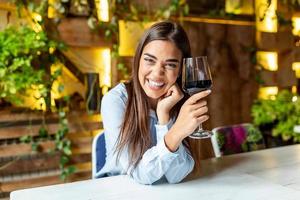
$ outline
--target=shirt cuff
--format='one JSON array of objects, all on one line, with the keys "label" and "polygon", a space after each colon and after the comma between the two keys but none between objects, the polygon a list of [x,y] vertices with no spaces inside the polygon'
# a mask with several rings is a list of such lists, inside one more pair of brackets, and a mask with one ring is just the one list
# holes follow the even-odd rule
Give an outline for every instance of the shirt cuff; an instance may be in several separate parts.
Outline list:
[{"label": "shirt cuff", "polygon": [[157,137],[157,141],[159,141],[163,139],[164,139],[164,137],[166,134],[170,129],[173,124],[172,120],[170,119],[168,123],[164,125],[155,124],[157,125],[155,125]]},{"label": "shirt cuff", "polygon": [[179,155],[179,153],[178,153],[180,149],[180,146],[179,149],[175,152],[173,152],[169,151],[169,150],[166,146],[164,139],[160,139],[162,140],[159,140],[157,144],[158,152],[159,157],[163,160],[167,160],[171,161]]}]

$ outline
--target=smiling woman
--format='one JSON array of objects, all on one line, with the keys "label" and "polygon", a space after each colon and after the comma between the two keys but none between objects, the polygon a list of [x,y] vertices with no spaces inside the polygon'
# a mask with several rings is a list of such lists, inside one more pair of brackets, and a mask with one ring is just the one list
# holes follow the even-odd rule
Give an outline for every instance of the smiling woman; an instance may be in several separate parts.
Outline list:
[{"label": "smiling woman", "polygon": [[185,32],[181,26],[172,22],[160,22],[155,24],[147,31],[141,39],[135,53],[132,74],[132,78],[125,84],[121,83],[111,90],[103,97],[101,109],[105,134],[107,155],[106,163],[102,169],[96,173],[98,177],[115,175],[120,174],[128,174],[135,180],[143,184],[151,184],[161,179],[165,179],[170,183],[175,183],[179,182],[189,174],[197,163],[197,159],[194,155],[194,152],[189,143],[185,138],[193,132],[199,124],[208,119],[206,101],[203,100],[211,91],[201,92],[188,98],[181,90],[181,66],[183,57],[191,57],[189,41]]}]

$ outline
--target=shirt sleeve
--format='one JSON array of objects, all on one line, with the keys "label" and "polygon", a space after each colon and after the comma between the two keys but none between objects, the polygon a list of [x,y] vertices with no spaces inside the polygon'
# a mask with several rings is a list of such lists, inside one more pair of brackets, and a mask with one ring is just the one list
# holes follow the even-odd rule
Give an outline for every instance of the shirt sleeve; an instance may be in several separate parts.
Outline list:
[{"label": "shirt sleeve", "polygon": [[[175,183],[180,181],[190,172],[193,167],[193,159],[188,154],[183,146],[180,146],[178,150],[174,153],[170,152],[165,145],[163,134],[164,136],[169,129],[167,125],[163,126],[157,124],[156,128],[159,133],[157,136],[157,144],[145,152],[137,166],[135,167],[129,165],[129,157],[127,148],[124,148],[119,157],[118,164],[122,167],[123,171],[132,177],[136,181],[143,184],[151,184],[155,182],[165,175],[167,179],[171,183]],[[123,121],[126,104],[119,94],[112,92],[110,92],[102,98],[101,111],[105,133],[106,142],[110,144],[116,144],[117,141],[120,134],[120,128]],[[107,145],[109,154],[116,153],[115,145]]]},{"label": "shirt sleeve", "polygon": [[[181,143],[179,147],[176,152],[170,152],[170,154],[174,154],[176,155],[170,164],[170,166],[166,172],[165,171],[165,176],[168,182],[171,183],[177,183],[181,181],[193,170],[194,166],[194,161],[187,148]],[[164,137],[172,125],[173,124],[171,120],[170,121],[167,125],[161,126],[163,125],[156,125],[157,135],[157,140],[163,143],[163,148],[164,148],[168,151],[169,151],[166,146],[164,141]]]}]

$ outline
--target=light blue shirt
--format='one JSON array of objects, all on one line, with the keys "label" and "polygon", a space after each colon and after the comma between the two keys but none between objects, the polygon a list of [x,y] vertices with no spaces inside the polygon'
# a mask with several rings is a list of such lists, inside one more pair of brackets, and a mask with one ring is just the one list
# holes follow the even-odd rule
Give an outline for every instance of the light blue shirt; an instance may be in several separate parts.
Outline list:
[{"label": "light blue shirt", "polygon": [[120,133],[120,128],[123,121],[127,99],[127,92],[124,84],[122,82],[112,89],[102,98],[101,107],[101,113],[103,121],[106,144],[106,162],[104,166],[96,175],[101,177],[101,176],[106,175],[110,176],[124,174],[128,174],[136,181],[143,184],[151,184],[165,177],[169,183],[178,183],[191,172],[194,166],[194,161],[188,150],[182,143],[176,152],[170,152],[165,145],[164,138],[165,135],[173,124],[172,120],[166,125],[159,125],[156,113],[152,110],[150,110],[150,129],[152,140],[152,147],[147,150],[138,164],[136,168],[129,166],[129,159],[128,152],[126,148],[121,152],[118,162],[116,162],[117,155],[116,150],[116,143]]}]

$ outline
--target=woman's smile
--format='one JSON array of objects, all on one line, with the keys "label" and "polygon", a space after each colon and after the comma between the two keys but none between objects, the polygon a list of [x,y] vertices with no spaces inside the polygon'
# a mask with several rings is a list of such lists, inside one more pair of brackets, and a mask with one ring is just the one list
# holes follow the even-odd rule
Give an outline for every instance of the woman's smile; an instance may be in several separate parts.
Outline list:
[{"label": "woman's smile", "polygon": [[159,90],[163,88],[165,84],[164,82],[160,81],[156,81],[149,79],[147,79],[148,87],[153,90]]}]

